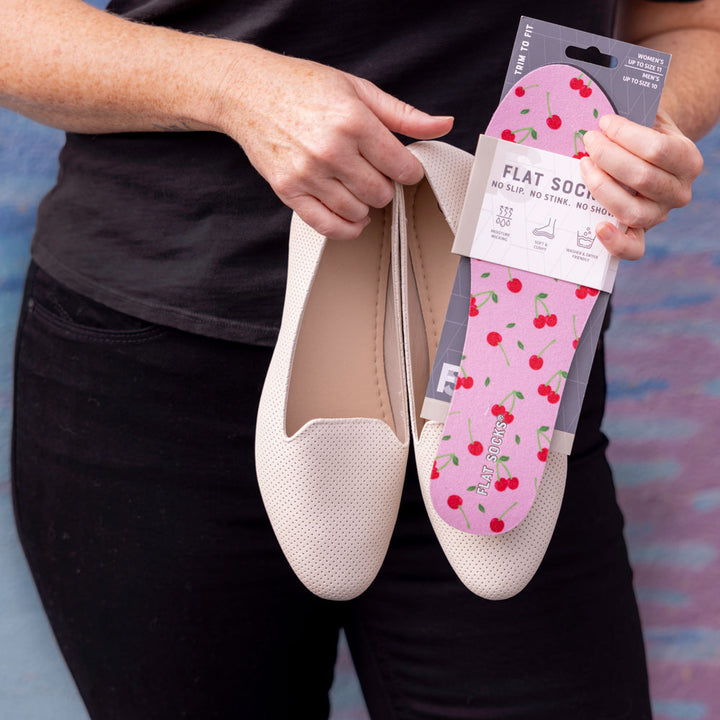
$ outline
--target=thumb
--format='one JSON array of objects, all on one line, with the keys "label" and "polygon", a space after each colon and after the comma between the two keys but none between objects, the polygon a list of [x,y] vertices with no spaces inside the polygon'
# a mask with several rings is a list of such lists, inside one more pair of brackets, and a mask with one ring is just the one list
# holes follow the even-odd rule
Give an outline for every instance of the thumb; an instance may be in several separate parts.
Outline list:
[{"label": "thumb", "polygon": [[356,91],[360,99],[389,130],[416,139],[430,139],[440,137],[448,133],[453,126],[454,118],[450,116],[435,116],[425,113],[381,90],[374,84],[364,79],[353,77]]}]

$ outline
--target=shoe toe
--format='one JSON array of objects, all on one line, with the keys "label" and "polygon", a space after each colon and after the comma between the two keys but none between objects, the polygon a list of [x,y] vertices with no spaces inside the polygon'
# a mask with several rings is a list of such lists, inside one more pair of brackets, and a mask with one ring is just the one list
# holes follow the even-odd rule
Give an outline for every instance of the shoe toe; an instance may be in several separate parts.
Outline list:
[{"label": "shoe toe", "polygon": [[515,595],[525,588],[536,572],[544,556],[554,530],[564,492],[567,464],[567,458],[564,454],[551,452],[548,457],[542,483],[532,507],[525,519],[513,530],[498,536],[483,536],[466,533],[447,524],[436,512],[430,498],[430,477],[432,466],[443,432],[443,424],[435,422],[426,422],[416,445],[416,458],[422,493],[432,525],[444,552],[453,569],[465,586],[474,593],[484,598],[494,600],[506,599]]},{"label": "shoe toe", "polygon": [[366,418],[314,419],[285,441],[281,453],[267,448],[257,454],[257,471],[263,500],[278,541],[293,570],[306,587],[323,599],[348,600],[362,593],[374,579],[384,559],[398,512],[405,467],[408,449],[384,422]]}]

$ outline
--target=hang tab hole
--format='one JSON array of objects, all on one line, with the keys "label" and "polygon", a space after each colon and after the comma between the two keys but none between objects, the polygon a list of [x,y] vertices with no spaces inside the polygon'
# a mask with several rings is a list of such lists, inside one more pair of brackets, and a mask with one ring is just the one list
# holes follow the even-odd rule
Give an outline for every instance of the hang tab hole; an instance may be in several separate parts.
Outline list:
[{"label": "hang tab hole", "polygon": [[609,68],[614,68],[618,65],[618,61],[616,57],[602,53],[595,45],[584,49],[574,46],[568,46],[565,52],[566,56],[572,59]]}]

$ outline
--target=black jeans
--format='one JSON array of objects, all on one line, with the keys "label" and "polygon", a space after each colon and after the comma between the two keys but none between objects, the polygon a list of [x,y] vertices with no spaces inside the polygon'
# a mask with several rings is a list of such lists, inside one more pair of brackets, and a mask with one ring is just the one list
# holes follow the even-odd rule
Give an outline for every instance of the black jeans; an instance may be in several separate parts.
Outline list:
[{"label": "black jeans", "polygon": [[254,476],[253,441],[256,407],[271,350],[207,338],[149,324],[108,309],[67,290],[32,265],[29,273],[17,342],[12,485],[19,533],[45,608],[65,657],[93,720],[326,718],[339,628],[344,627],[373,720],[460,718],[523,720],[647,720],[650,715],[643,645],[618,508],[599,427],[604,395],[602,352],[598,355],[559,524],[540,571],[525,591],[508,601],[492,602],[475,597],[458,582],[444,557],[426,518],[413,465],[409,466],[400,515],[388,555],[376,582],[358,599],[345,603],[322,601],[305,590],[289,569],[266,518]]}]

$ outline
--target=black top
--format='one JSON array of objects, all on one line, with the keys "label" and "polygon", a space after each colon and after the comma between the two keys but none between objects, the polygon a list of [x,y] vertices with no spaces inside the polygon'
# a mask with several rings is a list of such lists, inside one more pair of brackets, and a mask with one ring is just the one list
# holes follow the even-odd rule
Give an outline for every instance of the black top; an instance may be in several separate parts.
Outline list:
[{"label": "black top", "polygon": [[[279,326],[285,282],[290,211],[281,204],[232,139],[217,133],[157,133],[92,135],[69,134],[61,155],[58,184],[41,203],[32,251],[35,260],[56,279],[97,301],[147,320],[221,338],[265,345],[273,345]],[[612,34],[614,0],[506,2],[494,3],[460,0],[345,0],[338,2],[311,0],[115,0],[108,5],[111,11],[149,23],[251,42],[267,49],[324,63],[369,79],[388,92],[428,112],[455,116],[455,128],[444,140],[472,152],[498,101],[517,25],[522,14],[605,35]]]}]

